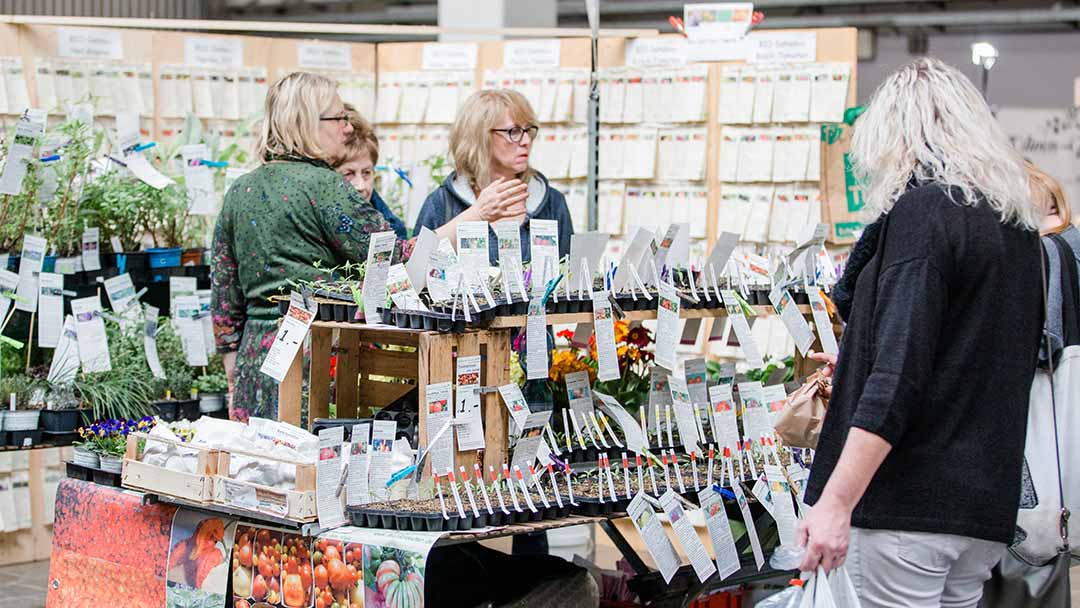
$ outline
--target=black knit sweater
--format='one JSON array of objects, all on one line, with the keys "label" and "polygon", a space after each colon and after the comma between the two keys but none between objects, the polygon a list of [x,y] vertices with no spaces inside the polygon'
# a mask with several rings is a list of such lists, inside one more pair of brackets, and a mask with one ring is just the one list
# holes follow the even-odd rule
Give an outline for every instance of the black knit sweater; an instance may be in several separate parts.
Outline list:
[{"label": "black knit sweater", "polygon": [[839,458],[850,428],[855,426],[882,437],[893,446],[853,513],[852,524],[859,527],[956,534],[1010,543],[1017,513],[1029,391],[1036,363],[1042,316],[1039,246],[1036,233],[1001,224],[998,215],[985,204],[971,206],[954,203],[940,186],[928,185],[908,190],[884,218],[875,253],[858,277],[853,305],[843,338],[830,403],[807,490],[807,504],[816,502]]}]

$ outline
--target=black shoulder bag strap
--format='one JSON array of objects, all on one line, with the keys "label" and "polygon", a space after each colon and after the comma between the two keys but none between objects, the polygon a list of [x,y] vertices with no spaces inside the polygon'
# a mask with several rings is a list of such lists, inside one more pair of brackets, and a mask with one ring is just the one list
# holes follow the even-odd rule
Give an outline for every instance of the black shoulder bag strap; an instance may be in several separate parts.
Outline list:
[{"label": "black shoulder bag strap", "polygon": [[1055,455],[1060,504],[1060,515],[1059,530],[1063,544],[1061,552],[1068,559],[1069,549],[1069,531],[1068,527],[1070,514],[1065,502],[1060,454],[1060,443],[1056,412],[1056,399],[1054,383],[1054,353],[1049,334],[1046,329],[1046,323],[1049,312],[1048,289],[1047,283],[1046,262],[1041,237],[1039,243],[1040,274],[1042,283],[1042,296],[1044,312],[1043,339],[1047,348],[1049,367],[1049,378],[1051,401],[1051,411],[1054,429],[1054,437]]}]

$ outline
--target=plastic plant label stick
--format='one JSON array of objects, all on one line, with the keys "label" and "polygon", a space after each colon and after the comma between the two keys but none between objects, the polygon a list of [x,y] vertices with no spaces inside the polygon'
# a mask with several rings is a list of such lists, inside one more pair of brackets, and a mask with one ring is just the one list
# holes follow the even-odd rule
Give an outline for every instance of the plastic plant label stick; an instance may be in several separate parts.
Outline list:
[{"label": "plastic plant label stick", "polygon": [[642,470],[641,465],[641,458],[640,454],[635,454],[635,459],[636,471],[638,486],[638,491],[641,492],[645,489],[644,483],[644,479]]},{"label": "plastic plant label stick", "polygon": [[563,471],[567,486],[568,494],[568,498],[571,505],[577,506],[573,493],[571,469],[568,461],[564,466],[564,471]]},{"label": "plastic plant label stick", "polygon": [[449,519],[446,509],[446,505],[441,488],[441,484],[439,480],[439,476],[437,473],[433,473],[434,481],[437,495],[439,500],[443,518],[445,520]]},{"label": "plastic plant label stick", "polygon": [[512,480],[510,475],[508,466],[504,463],[502,467],[505,482],[506,482],[512,501],[513,506],[517,512],[521,512],[523,510],[520,506]]},{"label": "plastic plant label stick", "polygon": [[671,480],[670,475],[668,471],[667,460],[667,452],[662,450],[661,453],[662,462],[664,470],[664,475],[667,492],[672,489],[671,484]]},{"label": "plastic plant label stick", "polygon": [[561,494],[558,488],[557,480],[555,476],[553,464],[549,462],[547,465],[550,481],[557,504],[560,509],[563,508],[563,503],[561,499]]},{"label": "plastic plant label stick", "polygon": [[708,449],[708,458],[707,481],[707,487],[710,488],[713,486],[713,478],[714,456],[714,446],[711,444],[709,444]]},{"label": "plastic plant label stick", "polygon": [[510,514],[510,511],[507,509],[504,498],[501,491],[501,485],[499,482],[498,476],[492,465],[489,465],[489,474],[497,496],[500,508],[505,514]]},{"label": "plastic plant label stick", "polygon": [[595,435],[599,436],[601,442],[606,449],[611,447],[606,438],[598,420],[595,412],[590,412],[589,414],[593,427],[595,430]]},{"label": "plastic plant label stick", "polygon": [[661,413],[661,408],[658,404],[654,409],[655,427],[655,433],[657,440],[657,447],[662,449],[663,445],[662,436]]},{"label": "plastic plant label stick", "polygon": [[781,466],[781,461],[772,438],[767,438],[766,441],[767,445],[773,456],[775,466]]},{"label": "plastic plant label stick", "polygon": [[546,496],[546,493],[540,483],[539,478],[536,474],[533,466],[530,464],[528,468],[532,481],[540,496],[545,508],[550,508],[550,504]]},{"label": "plastic plant label stick", "polygon": [[[576,416],[571,409],[569,415],[576,436],[577,436],[580,447],[583,450],[587,449],[583,435]],[[594,447],[597,447],[594,437],[592,440]]]},{"label": "plastic plant label stick", "polygon": [[744,451],[751,474],[752,478],[757,479],[758,477],[754,455],[754,447],[752,442],[748,441],[744,443]]},{"label": "plastic plant label stick", "polygon": [[473,463],[474,471],[474,476],[481,491],[488,514],[493,514],[494,512],[492,508],[489,496],[481,469],[478,463]]},{"label": "plastic plant label stick", "polygon": [[660,494],[658,490],[654,468],[654,464],[650,461],[647,465],[648,470],[650,478],[651,485],[653,490],[653,495],[658,497]]},{"label": "plastic plant label stick", "polygon": [[515,465],[514,468],[514,475],[517,481],[520,490],[524,498],[526,504],[531,512],[535,513],[537,510],[532,500],[524,480],[522,472],[519,466]]},{"label": "plastic plant label stick", "polygon": [[672,406],[669,404],[665,406],[665,417],[668,445],[669,449],[674,447],[672,417]]},{"label": "plastic plant label stick", "polygon": [[693,412],[699,435],[699,436],[703,442],[707,439],[707,435],[705,433],[704,427],[698,404],[694,403],[692,406]]},{"label": "plastic plant label stick", "polygon": [[550,423],[545,425],[545,431],[548,437],[549,445],[554,452],[556,456],[562,457],[562,453],[555,438],[553,431],[551,427]]},{"label": "plastic plant label stick", "polygon": [[572,433],[572,429],[570,426],[567,413],[569,409],[563,409],[562,413],[563,419],[563,427],[565,435],[566,448],[568,453],[573,451],[572,440],[571,441]]},{"label": "plastic plant label stick", "polygon": [[604,496],[604,473],[603,460],[602,456],[598,456],[597,469],[598,498],[600,503],[606,502]]},{"label": "plastic plant label stick", "polygon": [[459,516],[463,518],[465,517],[465,512],[461,501],[459,492],[456,483],[453,470],[451,469],[447,471],[447,476],[452,493]]},{"label": "plastic plant label stick", "polygon": [[624,475],[625,494],[627,498],[631,498],[631,491],[629,470],[628,461],[628,456],[624,451],[622,454],[622,466]]},{"label": "plastic plant label stick", "polygon": [[680,494],[685,494],[686,492],[685,487],[674,450],[670,450],[670,456],[672,465]]},{"label": "plastic plant label stick", "polygon": [[603,457],[604,462],[607,473],[607,483],[612,503],[619,501],[614,489],[613,474],[610,463],[610,460],[606,452]]},{"label": "plastic plant label stick", "polygon": [[691,452],[692,475],[694,484],[695,492],[700,492],[700,487],[698,474],[698,470],[696,464],[696,452]]},{"label": "plastic plant label stick", "polygon": [[600,420],[603,425],[607,431],[615,445],[620,448],[626,447],[621,443],[616,434],[609,420],[606,415],[602,412],[599,413]]},{"label": "plastic plant label stick", "polygon": [[463,465],[459,467],[459,472],[461,476],[462,484],[465,489],[469,505],[475,517],[479,517],[479,512],[476,506],[476,503],[469,480],[467,471]]}]

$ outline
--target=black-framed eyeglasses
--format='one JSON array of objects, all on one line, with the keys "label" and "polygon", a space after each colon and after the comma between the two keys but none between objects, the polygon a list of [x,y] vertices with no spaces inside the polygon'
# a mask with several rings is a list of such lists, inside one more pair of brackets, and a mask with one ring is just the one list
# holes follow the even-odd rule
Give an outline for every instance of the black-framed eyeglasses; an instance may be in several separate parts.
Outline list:
[{"label": "black-framed eyeglasses", "polygon": [[335,116],[328,116],[326,117],[320,116],[319,121],[335,121],[343,123],[349,121],[349,116],[347,113],[343,113],[343,114]]},{"label": "black-framed eyeglasses", "polygon": [[531,125],[526,127],[515,126],[510,128],[502,129],[491,129],[492,132],[502,133],[511,143],[520,143],[527,132],[531,141],[535,139],[539,130],[539,126]]}]

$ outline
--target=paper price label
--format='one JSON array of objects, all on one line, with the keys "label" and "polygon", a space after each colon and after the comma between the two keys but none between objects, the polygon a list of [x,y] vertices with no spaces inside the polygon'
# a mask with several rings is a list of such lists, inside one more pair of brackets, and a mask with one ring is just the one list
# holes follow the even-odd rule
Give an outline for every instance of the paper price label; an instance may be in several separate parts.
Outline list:
[{"label": "paper price label", "polygon": [[304,300],[299,293],[291,293],[290,298],[290,306],[261,367],[259,371],[270,376],[279,382],[283,381],[315,317],[316,311],[314,307],[310,309],[305,307]]}]

